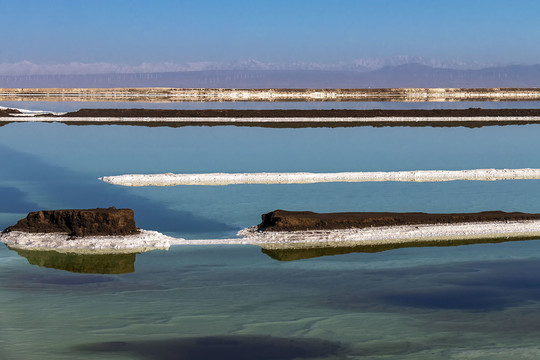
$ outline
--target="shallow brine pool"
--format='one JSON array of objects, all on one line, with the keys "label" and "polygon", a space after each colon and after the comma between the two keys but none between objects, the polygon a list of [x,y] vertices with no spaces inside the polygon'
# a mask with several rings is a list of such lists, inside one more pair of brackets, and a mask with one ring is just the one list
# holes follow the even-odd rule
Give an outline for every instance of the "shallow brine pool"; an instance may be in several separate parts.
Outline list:
[{"label": "shallow brine pool", "polygon": [[[354,253],[297,260],[278,261],[254,246],[204,246],[180,247],[117,258],[66,258],[53,254],[19,253],[0,246],[0,294],[3,304],[0,320],[0,359],[278,359],[317,358],[326,359],[376,358],[535,359],[540,355],[538,340],[540,320],[540,240],[449,247],[408,248],[372,253]],[[277,209],[329,212],[339,211],[470,212],[489,210],[540,212],[539,180],[424,183],[343,183],[272,185],[189,186],[129,188],[102,183],[97,177],[130,173],[285,172],[397,171],[402,170],[456,170],[482,168],[540,168],[540,125],[469,128],[355,128],[277,129],[226,127],[151,128],[124,126],[75,126],[33,123],[0,126],[0,228],[8,227],[31,210],[104,207],[133,208],[138,226],[189,239],[228,238],[241,228],[258,224],[261,214]]]}]

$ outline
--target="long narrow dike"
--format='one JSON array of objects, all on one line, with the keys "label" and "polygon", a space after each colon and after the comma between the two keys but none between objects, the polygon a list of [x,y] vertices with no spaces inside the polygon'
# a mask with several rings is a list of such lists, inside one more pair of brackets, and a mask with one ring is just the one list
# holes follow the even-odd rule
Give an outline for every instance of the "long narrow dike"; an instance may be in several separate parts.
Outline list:
[{"label": "long narrow dike", "polygon": [[368,182],[389,181],[412,182],[436,182],[462,180],[477,181],[485,181],[531,179],[540,179],[540,169],[522,168],[524,169],[484,169],[462,170],[428,170],[381,172],[350,172],[328,173],[308,173],[304,172],[288,173],[216,173],[182,174],[167,173],[163,174],[131,174],[112,176],[105,176],[98,179],[111,184],[127,186],[167,186],[190,185],[222,185],[245,184],[300,184],[330,182]]},{"label": "long narrow dike", "polygon": [[0,101],[22,101],[26,100],[39,101],[142,101],[147,102],[180,101],[411,101],[415,102],[422,101],[501,101],[540,100],[540,89],[536,88],[401,88],[379,89],[213,89],[169,88],[0,88]]}]

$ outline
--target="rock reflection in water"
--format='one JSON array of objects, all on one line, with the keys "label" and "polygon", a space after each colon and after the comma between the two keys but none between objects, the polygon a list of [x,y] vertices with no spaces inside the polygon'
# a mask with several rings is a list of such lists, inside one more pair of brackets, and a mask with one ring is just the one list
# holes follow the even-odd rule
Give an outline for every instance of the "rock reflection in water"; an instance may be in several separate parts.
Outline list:
[{"label": "rock reflection in water", "polygon": [[404,248],[421,247],[440,247],[495,243],[511,241],[538,240],[538,237],[515,236],[517,237],[499,238],[489,238],[448,241],[450,240],[440,241],[434,240],[375,245],[328,246],[309,246],[309,244],[291,244],[290,248],[281,243],[278,248],[271,245],[266,247],[262,247],[261,251],[273,259],[280,261],[293,261],[326,256],[341,255],[353,253],[373,253]]},{"label": "rock reflection in water", "polygon": [[16,249],[10,248],[21,256],[26,258],[30,264],[42,267],[52,268],[77,273],[106,274],[120,274],[131,273],[135,271],[135,262],[137,253],[99,254],[86,254],[64,253],[48,250],[47,251],[35,250]]}]

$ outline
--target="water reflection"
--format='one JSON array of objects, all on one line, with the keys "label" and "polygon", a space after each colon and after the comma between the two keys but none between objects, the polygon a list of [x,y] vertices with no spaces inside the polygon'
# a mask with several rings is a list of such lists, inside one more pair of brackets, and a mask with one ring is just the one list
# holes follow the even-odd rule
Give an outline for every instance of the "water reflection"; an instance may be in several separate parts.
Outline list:
[{"label": "water reflection", "polygon": [[63,253],[51,250],[42,251],[38,250],[30,250],[10,248],[21,256],[26,258],[31,265],[36,265],[42,267],[52,268],[77,273],[102,274],[120,274],[131,273],[135,271],[135,262],[137,253],[101,254],[87,254]]},{"label": "water reflection", "polygon": [[[2,170],[0,174],[0,181],[11,184],[32,184],[32,192],[24,191],[29,187],[17,188],[10,186],[0,186],[0,198],[9,200],[0,202],[0,212],[16,213],[25,213],[46,208],[91,208],[108,207],[112,202],[119,208],[130,208],[135,210],[135,220],[141,228],[154,229],[164,232],[189,233],[204,233],[237,230],[227,224],[200,216],[189,211],[169,209],[166,204],[133,195],[129,192],[121,189],[104,186],[96,179],[47,162],[37,156],[16,151],[0,144],[0,159],[2,159]],[[26,200],[26,199],[55,199],[52,204]],[[12,224],[5,223],[0,219],[0,230]]]},{"label": "water reflection", "polygon": [[271,258],[280,261],[293,261],[326,256],[341,255],[355,253],[374,253],[404,248],[433,247],[446,247],[466,245],[499,243],[511,241],[538,240],[538,237],[516,236],[517,237],[472,239],[462,240],[432,241],[417,241],[413,242],[375,245],[332,246],[302,247],[303,248],[293,247],[287,248],[282,245],[278,248],[262,248],[261,251]]},{"label": "water reflection", "polygon": [[290,121],[253,121],[249,120],[243,121],[238,119],[231,121],[227,117],[222,121],[208,121],[198,120],[192,121],[180,119],[177,121],[163,121],[155,120],[151,121],[137,120],[133,120],[129,121],[112,119],[107,121],[106,120],[70,121],[60,121],[63,119],[59,117],[57,122],[70,126],[103,126],[107,125],[130,126],[135,126],[153,128],[158,127],[179,128],[196,126],[203,127],[217,127],[226,126],[243,127],[285,129],[326,128],[345,128],[368,127],[382,128],[385,127],[425,127],[444,128],[448,127],[481,128],[489,126],[505,126],[536,125],[540,123],[538,119],[515,121],[517,120],[509,120],[505,121],[501,120],[454,120],[451,118],[446,118],[442,120],[402,120],[398,121],[378,120],[370,121],[366,120],[356,121],[338,121],[331,119],[327,121],[312,121],[308,120]]}]

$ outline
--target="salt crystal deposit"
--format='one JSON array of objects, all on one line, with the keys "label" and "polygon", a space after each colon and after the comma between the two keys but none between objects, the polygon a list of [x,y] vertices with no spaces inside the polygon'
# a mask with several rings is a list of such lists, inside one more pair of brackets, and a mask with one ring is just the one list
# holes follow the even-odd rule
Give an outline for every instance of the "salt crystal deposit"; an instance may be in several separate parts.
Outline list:
[{"label": "salt crystal deposit", "polygon": [[427,170],[384,172],[350,172],[328,173],[307,173],[303,172],[293,173],[212,173],[190,174],[175,174],[171,173],[159,174],[131,174],[101,177],[100,180],[111,184],[127,186],[166,186],[189,185],[220,185],[243,184],[299,184],[329,182],[366,182],[389,181],[412,182],[435,182],[461,180],[490,181],[503,180],[532,179],[540,179],[540,169],[523,168],[525,169],[484,169],[462,170]]}]

